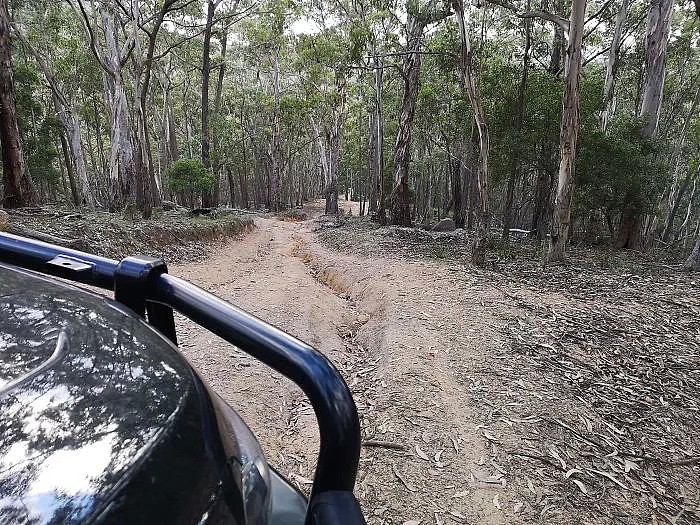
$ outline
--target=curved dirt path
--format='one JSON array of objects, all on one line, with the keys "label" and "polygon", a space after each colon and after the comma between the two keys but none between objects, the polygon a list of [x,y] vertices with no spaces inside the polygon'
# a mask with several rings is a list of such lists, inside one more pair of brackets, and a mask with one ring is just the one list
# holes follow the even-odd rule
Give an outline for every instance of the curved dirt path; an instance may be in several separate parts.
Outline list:
[{"label": "curved dirt path", "polygon": [[[229,241],[204,262],[173,267],[171,273],[180,275],[310,343],[330,357],[352,387],[359,408],[365,440],[356,490],[370,523],[402,523],[416,519],[424,523],[518,523],[519,499],[499,477],[499,465],[491,464],[477,420],[469,404],[469,386],[463,378],[490,346],[501,344],[487,305],[494,290],[479,280],[438,262],[413,262],[360,257],[332,252],[314,242],[313,222],[293,223],[270,219],[256,219],[256,229],[241,240]],[[192,324],[185,324],[181,339],[183,351],[219,393],[241,413],[262,442],[269,462],[304,489],[312,477],[318,439],[314,416],[300,391],[285,379]]]}]

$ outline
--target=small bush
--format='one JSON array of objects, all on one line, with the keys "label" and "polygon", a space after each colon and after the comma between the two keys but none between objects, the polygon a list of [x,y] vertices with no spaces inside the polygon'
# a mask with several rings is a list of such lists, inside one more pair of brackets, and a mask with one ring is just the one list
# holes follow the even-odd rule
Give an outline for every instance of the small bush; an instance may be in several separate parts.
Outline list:
[{"label": "small bush", "polygon": [[167,183],[170,189],[176,192],[180,192],[192,195],[196,193],[212,191],[215,181],[215,177],[210,171],[205,169],[200,160],[196,159],[181,159],[170,165],[166,171]]}]

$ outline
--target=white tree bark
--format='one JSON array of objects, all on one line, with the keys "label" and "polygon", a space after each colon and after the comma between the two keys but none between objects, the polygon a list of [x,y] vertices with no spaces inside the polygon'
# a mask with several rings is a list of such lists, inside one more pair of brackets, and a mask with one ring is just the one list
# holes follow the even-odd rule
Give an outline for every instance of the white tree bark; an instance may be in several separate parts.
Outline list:
[{"label": "white tree bark", "polygon": [[80,123],[80,119],[74,106],[72,105],[64,105],[58,96],[54,92],[54,100],[59,117],[66,130],[69,146],[74,162],[78,180],[79,190],[85,205],[90,208],[94,208],[100,205],[90,186],[81,138]]},{"label": "white tree bark", "polygon": [[313,116],[309,117],[310,125],[313,131],[319,155],[322,175],[324,182],[324,194],[326,198],[326,205],[325,214],[330,215],[338,214],[338,173],[343,130],[346,114],[345,108],[346,102],[346,80],[340,72],[336,76],[336,89],[339,100],[334,111],[332,125],[328,127],[319,123]]},{"label": "white tree bark", "polygon": [[627,12],[629,4],[629,0],[622,0],[621,4],[615,19],[615,23],[608,58],[604,88],[604,96],[605,108],[602,115],[601,122],[601,127],[604,132],[607,130],[610,120],[615,111],[616,106],[615,91],[615,85],[618,66],[622,32],[627,16]]},{"label": "white tree bark", "polygon": [[374,69],[374,83],[375,91],[373,127],[371,137],[373,141],[374,157],[374,164],[372,167],[372,184],[373,188],[370,192],[371,197],[374,193],[374,199],[370,197],[370,214],[378,216],[380,223],[384,223],[386,220],[385,214],[384,191],[384,166],[383,137],[384,133],[383,124],[383,59],[377,56],[376,43],[373,43]]},{"label": "white tree bark", "polygon": [[105,40],[107,55],[101,59],[106,66],[107,78],[107,97],[110,109],[110,143],[109,176],[113,198],[112,207],[118,209],[124,207],[129,200],[136,202],[136,168],[132,135],[129,123],[129,110],[122,70],[122,54],[118,47],[116,30],[112,16],[106,9],[100,9],[100,13]]},{"label": "white tree bark", "polygon": [[547,258],[548,262],[559,262],[565,260],[565,250],[569,235],[571,212],[571,206],[574,188],[576,149],[579,127],[579,78],[581,66],[582,38],[584,29],[586,0],[573,0],[570,23],[570,29],[565,70],[565,87],[563,99],[563,107],[560,138],[560,161],[551,234]]},{"label": "white tree bark", "polygon": [[82,144],[80,126],[80,119],[74,104],[59,84],[56,72],[51,65],[51,61],[28,41],[25,34],[17,27],[13,26],[15,33],[35,58],[37,63],[49,86],[59,119],[65,128],[70,151],[77,175],[80,197],[84,205],[90,208],[94,208],[100,204],[90,186],[87,170],[87,165]]},{"label": "white tree bark", "polygon": [[648,119],[643,132],[646,137],[652,137],[656,134],[659,120],[665,77],[667,47],[670,31],[670,21],[673,4],[673,0],[650,0],[645,41],[645,79],[640,114]]},{"label": "white tree bark", "polygon": [[468,27],[462,0],[453,0],[452,4],[455,12],[455,19],[459,29],[461,41],[461,57],[460,70],[472,109],[479,139],[479,164],[477,170],[477,187],[478,207],[476,231],[476,237],[472,250],[472,263],[480,265],[484,264],[489,224],[488,169],[489,153],[489,135],[484,112],[479,94],[476,85],[472,65],[472,55],[468,31]]},{"label": "white tree bark", "polygon": [[274,109],[273,113],[272,132],[272,139],[269,148],[269,157],[271,161],[271,172],[269,188],[269,205],[271,210],[275,211],[279,211],[280,205],[279,189],[282,173],[282,157],[281,134],[281,112],[280,103],[281,99],[280,88],[280,49],[278,45],[274,51],[273,74]]}]

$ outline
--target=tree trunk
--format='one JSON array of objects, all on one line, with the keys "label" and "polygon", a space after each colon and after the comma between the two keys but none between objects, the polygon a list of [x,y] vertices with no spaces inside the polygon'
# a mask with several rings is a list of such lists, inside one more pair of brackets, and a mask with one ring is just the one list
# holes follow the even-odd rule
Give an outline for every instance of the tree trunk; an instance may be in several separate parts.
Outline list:
[{"label": "tree trunk", "polygon": [[90,186],[88,177],[87,168],[82,145],[80,127],[80,118],[76,110],[73,106],[62,106],[56,97],[54,97],[60,119],[66,129],[67,137],[75,167],[76,172],[82,198],[80,204],[92,208],[100,205]]},{"label": "tree trunk", "polygon": [[326,189],[326,214],[334,215],[338,215],[338,174],[343,131],[346,115],[346,110],[345,110],[347,94],[346,88],[347,82],[342,72],[336,72],[336,92],[338,96],[336,105],[334,122],[329,135],[329,178]]},{"label": "tree trunk", "polygon": [[[87,149],[90,157],[93,161],[94,173],[96,179],[100,179],[106,184],[102,185],[97,184],[96,191],[98,192],[103,191],[100,195],[102,201],[107,203],[106,193],[108,186],[108,165],[104,150],[104,143],[102,135],[102,130],[100,116],[97,103],[97,96],[94,92],[92,98],[92,104],[94,119],[95,146],[97,150],[97,159],[99,159],[99,170],[97,167],[97,162],[95,162],[95,154],[92,146],[92,142],[88,137],[87,144]],[[89,122],[86,131],[89,136],[90,127]]]},{"label": "tree trunk", "polygon": [[[221,105],[223,89],[223,84],[226,71],[226,64],[227,42],[228,38],[226,29],[224,29],[220,35],[221,51],[221,62],[219,69],[215,92],[214,109],[214,114],[218,119],[221,115]],[[219,174],[221,171],[222,158],[221,143],[221,133],[216,133],[214,141],[217,154],[213,163],[213,169],[217,182],[214,187],[213,199],[215,204],[218,205],[220,201]]]},{"label": "tree trunk", "polygon": [[[645,41],[644,72],[645,72],[640,114],[646,121],[645,126],[642,131],[642,136],[648,138],[656,136],[660,114],[665,77],[666,54],[670,30],[670,21],[672,10],[673,0],[650,0]],[[636,250],[642,250],[642,213],[633,195],[627,195],[627,206],[621,215],[619,232],[615,247]]]},{"label": "tree trunk", "polygon": [[549,202],[550,189],[551,185],[551,177],[546,169],[540,169],[537,174],[537,178],[535,184],[535,192],[530,229],[536,236],[539,241],[544,240],[547,229],[547,210]]},{"label": "tree trunk", "polygon": [[[548,69],[549,72],[554,75],[559,75],[562,69],[562,64],[565,42],[565,37],[563,28],[558,24],[554,24],[554,30],[551,47],[550,63]],[[553,13],[558,14],[562,13],[562,4],[561,0],[554,0],[552,7]]]},{"label": "tree trunk", "polygon": [[375,158],[376,168],[376,183],[378,187],[377,192],[378,208],[377,213],[378,221],[381,225],[385,225],[387,221],[386,214],[385,182],[384,173],[384,131],[383,108],[383,61],[380,57],[375,65],[379,67],[375,72],[375,88],[376,92],[375,105],[376,146],[376,154]]},{"label": "tree trunk", "polygon": [[[211,170],[210,141],[209,110],[209,82],[211,70],[211,59],[210,54],[213,19],[216,6],[214,0],[207,0],[207,13],[204,34],[202,62],[201,105],[201,158],[203,166],[207,170]],[[216,190],[211,191],[207,190],[202,193],[202,203],[204,207],[209,207],[215,204],[213,201],[213,194]],[[214,175],[218,183],[218,174]]]},{"label": "tree trunk", "polygon": [[693,249],[684,266],[685,271],[700,272],[700,229],[699,227],[696,241]]},{"label": "tree trunk", "polygon": [[[518,100],[517,104],[518,112],[516,116],[515,127],[516,144],[512,156],[512,162],[508,180],[504,210],[504,225],[502,235],[502,239],[507,242],[509,238],[509,234],[513,224],[513,206],[515,189],[520,171],[520,151],[521,153],[520,140],[524,120],[526,97],[526,90],[529,65],[529,53],[531,42],[531,36],[530,31],[531,23],[530,19],[525,19],[525,42],[523,58],[523,65],[518,92]],[[529,0],[526,8],[529,10]]]},{"label": "tree trunk", "polygon": [[74,104],[66,95],[59,85],[56,72],[47,57],[43,55],[33,46],[18,28],[15,33],[34,57],[48,84],[57,113],[61,122],[65,128],[75,171],[73,175],[77,173],[80,190],[78,204],[90,208],[95,208],[99,203],[90,186],[81,138],[80,123],[80,118]]},{"label": "tree trunk", "polygon": [[694,208],[697,192],[697,185],[699,177],[696,176],[693,180],[693,185],[688,202],[684,219],[675,236],[676,241],[680,238],[689,223],[693,208]]},{"label": "tree trunk", "polygon": [[642,133],[646,137],[652,137],[656,135],[660,113],[665,76],[667,48],[670,30],[670,22],[673,4],[673,0],[650,0],[645,41],[645,48],[644,67],[645,75],[643,95],[641,104],[640,115],[647,121]]},{"label": "tree trunk", "polygon": [[[148,45],[145,58],[136,69],[137,84],[136,89],[137,96],[136,123],[138,152],[137,175],[137,199],[143,218],[150,218],[153,206],[159,207],[162,202],[161,192],[155,177],[150,144],[150,135],[148,129],[148,96],[158,34],[168,9],[171,2],[164,2],[154,19],[153,25],[148,31]],[[135,53],[139,51],[137,46]],[[138,42],[138,38],[134,40]]]},{"label": "tree trunk", "polygon": [[601,129],[606,133],[611,118],[615,111],[615,86],[622,32],[623,27],[627,17],[627,11],[629,4],[629,0],[622,0],[620,7],[616,16],[614,29],[609,52],[608,57],[604,88],[604,98],[605,108],[602,114],[601,121]]},{"label": "tree trunk", "polygon": [[11,51],[10,30],[9,0],[0,0],[0,147],[2,151],[3,185],[3,206],[7,208],[21,207],[33,204],[36,200],[36,194],[24,159],[23,146],[17,120]]},{"label": "tree trunk", "polygon": [[161,149],[161,170],[166,171],[169,166],[179,158],[179,151],[175,127],[173,119],[172,98],[173,85],[168,71],[162,74],[161,85],[163,93],[163,109]]},{"label": "tree trunk", "polygon": [[572,200],[574,188],[576,149],[579,127],[579,76],[581,64],[581,53],[582,37],[584,29],[586,0],[573,0],[570,22],[569,42],[567,52],[567,62],[565,70],[565,83],[560,140],[560,160],[557,189],[551,230],[551,234],[547,258],[548,262],[559,262],[565,260],[565,251],[569,233]]},{"label": "tree trunk", "polygon": [[456,228],[464,228],[466,219],[466,211],[464,205],[462,180],[463,150],[463,145],[460,145],[458,153],[454,160],[451,167],[452,197],[454,207],[454,211],[453,215]]},{"label": "tree trunk", "polygon": [[231,208],[235,206],[235,184],[233,174],[230,166],[226,166],[226,172],[229,189],[229,194]]},{"label": "tree trunk", "polygon": [[368,114],[368,143],[367,158],[368,180],[368,215],[374,218],[377,214],[378,208],[377,198],[378,192],[378,180],[376,167],[377,145],[377,141],[375,121],[375,113],[371,111]]},{"label": "tree trunk", "polygon": [[63,133],[59,133],[60,141],[63,155],[72,198],[73,202],[76,207],[80,206],[81,202],[81,198],[76,185],[74,171],[67,141]]},{"label": "tree trunk", "polygon": [[669,241],[673,228],[674,221],[682,199],[690,186],[690,183],[692,179],[692,173],[688,170],[677,192],[674,192],[672,187],[669,196],[669,208],[662,234],[662,239],[665,243]]},{"label": "tree trunk", "polygon": [[641,231],[642,221],[640,214],[635,210],[627,210],[622,213],[619,227],[617,240],[615,245],[617,249],[625,248],[635,250],[641,249],[642,241]]},{"label": "tree trunk", "polygon": [[279,186],[281,178],[282,148],[281,149],[280,125],[281,127],[280,102],[281,98],[280,91],[280,50],[278,46],[274,51],[273,76],[274,104],[272,130],[272,139],[270,147],[270,158],[271,162],[270,171],[270,180],[268,186],[268,207],[273,211],[280,211],[279,190]]},{"label": "tree trunk", "polygon": [[669,240],[673,227],[674,220],[681,200],[688,188],[692,177],[691,172],[689,169],[680,187],[677,192],[674,191],[677,181],[678,172],[682,166],[687,167],[687,163],[682,158],[682,151],[687,135],[686,131],[690,122],[695,116],[695,112],[700,101],[700,85],[696,91],[688,113],[685,118],[681,129],[677,139],[672,157],[676,163],[675,171],[672,185],[668,193],[668,211],[662,236],[662,240],[666,242]]},{"label": "tree trunk", "polygon": [[385,217],[380,217],[380,210],[384,213],[384,206],[382,201],[384,197],[383,186],[383,166],[384,162],[383,155],[383,101],[382,97],[383,81],[383,60],[377,56],[376,45],[377,44],[373,43],[374,67],[374,88],[375,92],[374,109],[373,115],[370,115],[370,165],[369,206],[369,213],[373,218],[377,217],[383,225],[385,221]]},{"label": "tree trunk", "polygon": [[111,198],[110,209],[115,210],[122,209],[130,203],[136,203],[136,169],[132,135],[129,123],[129,111],[122,73],[121,56],[118,48],[116,31],[112,15],[104,9],[100,9],[107,56],[103,57],[96,55],[106,72],[105,85],[107,106],[110,110],[110,143],[109,176],[111,190],[109,194]]},{"label": "tree trunk", "polygon": [[476,170],[477,208],[477,218],[475,238],[472,250],[472,262],[477,265],[485,264],[486,247],[488,239],[489,219],[488,174],[489,136],[484,112],[476,85],[472,67],[472,54],[468,32],[468,28],[462,0],[453,0],[452,4],[455,12],[455,18],[459,28],[461,40],[460,44],[461,54],[459,68],[472,109],[479,139],[479,163]]},{"label": "tree trunk", "polygon": [[411,136],[419,87],[419,79],[421,64],[421,57],[420,52],[424,27],[424,23],[408,9],[406,28],[407,34],[407,52],[405,56],[402,74],[403,80],[403,94],[399,114],[398,130],[395,146],[393,178],[393,186],[391,196],[391,224],[405,226],[411,226],[411,221],[408,177],[409,173]]}]

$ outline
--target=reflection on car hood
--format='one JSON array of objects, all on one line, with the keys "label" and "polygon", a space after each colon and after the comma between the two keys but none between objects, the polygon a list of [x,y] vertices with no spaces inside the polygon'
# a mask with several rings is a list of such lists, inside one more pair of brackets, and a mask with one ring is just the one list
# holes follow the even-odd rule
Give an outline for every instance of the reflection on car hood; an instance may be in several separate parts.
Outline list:
[{"label": "reflection on car hood", "polygon": [[156,445],[184,405],[194,386],[191,370],[174,349],[137,317],[105,298],[59,282],[0,265],[0,523],[73,523],[88,520],[97,515],[128,473]]}]

